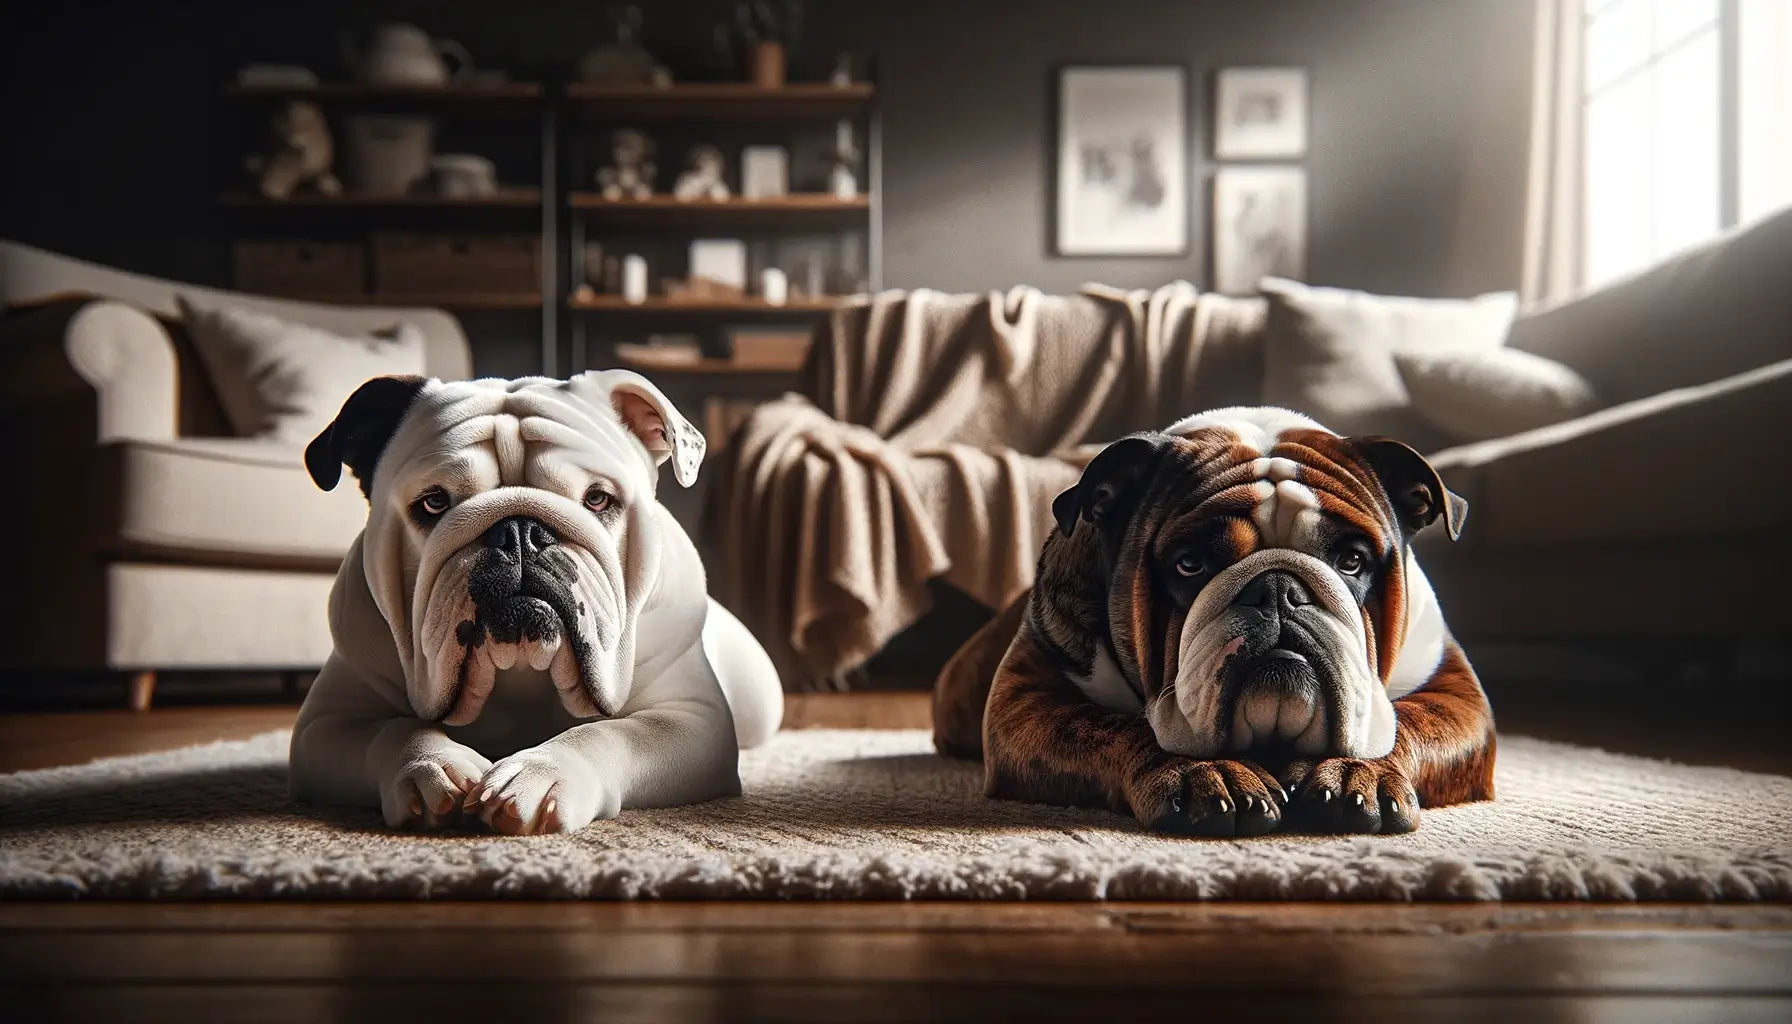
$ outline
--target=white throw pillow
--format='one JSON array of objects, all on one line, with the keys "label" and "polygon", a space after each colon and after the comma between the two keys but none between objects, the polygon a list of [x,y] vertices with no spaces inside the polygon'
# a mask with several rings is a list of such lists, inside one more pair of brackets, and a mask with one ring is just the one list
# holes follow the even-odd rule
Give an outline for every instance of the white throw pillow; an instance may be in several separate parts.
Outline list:
[{"label": "white throw pillow", "polygon": [[362,382],[381,375],[424,374],[424,337],[413,324],[403,323],[377,335],[347,336],[241,308],[202,309],[182,297],[178,300],[194,345],[206,367],[227,417],[239,435],[306,444],[332,420],[345,400]]},{"label": "white throw pillow", "polygon": [[1490,350],[1397,350],[1393,357],[1416,411],[1461,443],[1502,437],[1576,418],[1598,409],[1600,403],[1591,385],[1572,368],[1534,354],[1502,347]]},{"label": "white throw pillow", "polygon": [[1266,298],[1264,402],[1303,412],[1340,434],[1385,434],[1426,450],[1447,440],[1430,422],[1415,412],[1394,360],[1395,352],[1452,349],[1491,350],[1502,346],[1517,310],[1517,296],[1507,291],[1462,300],[1385,297],[1358,291],[1308,286],[1292,281],[1266,277],[1259,286]]}]

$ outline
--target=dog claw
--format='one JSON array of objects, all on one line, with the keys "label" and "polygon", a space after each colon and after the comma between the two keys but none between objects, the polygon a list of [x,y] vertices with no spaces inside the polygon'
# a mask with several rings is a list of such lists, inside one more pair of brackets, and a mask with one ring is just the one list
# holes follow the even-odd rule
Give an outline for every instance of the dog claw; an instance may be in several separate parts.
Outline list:
[{"label": "dog claw", "polygon": [[1362,793],[1354,793],[1352,796],[1352,802],[1355,808],[1360,809],[1365,808],[1365,799]]},{"label": "dog claw", "polygon": [[1214,806],[1216,813],[1224,814],[1231,812],[1232,808],[1231,802],[1224,797],[1214,797]]},{"label": "dog claw", "polygon": [[1318,800],[1322,803],[1329,803],[1334,799],[1335,795],[1334,791],[1329,788],[1320,789]]}]

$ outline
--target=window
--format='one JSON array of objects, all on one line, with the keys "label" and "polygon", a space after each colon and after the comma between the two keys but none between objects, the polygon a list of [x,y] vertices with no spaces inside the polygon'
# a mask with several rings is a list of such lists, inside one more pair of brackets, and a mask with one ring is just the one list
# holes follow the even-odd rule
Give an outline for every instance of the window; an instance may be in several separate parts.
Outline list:
[{"label": "window", "polygon": [[1591,287],[1651,264],[1676,251],[1714,235],[1735,218],[1725,210],[1722,74],[1723,22],[1719,0],[1589,0],[1584,37],[1584,282]]},{"label": "window", "polygon": [[1784,0],[1586,0],[1583,40],[1583,215],[1581,280],[1590,288],[1650,265],[1739,223],[1785,204],[1787,74],[1792,74]]}]

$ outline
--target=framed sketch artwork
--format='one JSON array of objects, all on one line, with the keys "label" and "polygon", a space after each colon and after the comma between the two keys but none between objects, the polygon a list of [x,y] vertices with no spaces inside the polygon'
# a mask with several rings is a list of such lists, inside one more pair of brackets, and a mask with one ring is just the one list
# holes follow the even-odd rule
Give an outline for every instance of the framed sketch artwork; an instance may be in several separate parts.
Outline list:
[{"label": "framed sketch artwork", "polygon": [[1306,69],[1291,67],[1244,67],[1219,70],[1215,83],[1214,154],[1219,160],[1296,158],[1304,156],[1307,148],[1308,94]]},{"label": "framed sketch artwork", "polygon": [[1059,255],[1182,255],[1188,250],[1189,218],[1185,71],[1178,66],[1072,66],[1059,71],[1055,246]]},{"label": "framed sketch artwork", "polygon": [[1295,167],[1224,167],[1215,172],[1213,187],[1213,288],[1220,293],[1235,295],[1255,293],[1260,278],[1268,276],[1302,279],[1305,275],[1307,237],[1307,203],[1305,171]]}]

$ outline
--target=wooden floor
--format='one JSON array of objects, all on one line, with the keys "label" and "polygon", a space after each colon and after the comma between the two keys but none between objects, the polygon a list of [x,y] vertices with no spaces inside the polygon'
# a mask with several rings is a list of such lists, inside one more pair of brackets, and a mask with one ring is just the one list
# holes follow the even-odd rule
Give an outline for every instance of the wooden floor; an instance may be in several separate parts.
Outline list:
[{"label": "wooden floor", "polygon": [[[574,1020],[1101,1020],[1153,1016],[1199,1019],[1546,1021],[1792,1021],[1792,907],[1503,905],[663,903],[659,904],[463,903],[245,903],[0,905],[0,1020]],[[291,724],[292,706],[0,715],[0,772],[256,734]],[[926,701],[911,694],[793,698],[790,726],[924,727]],[[1582,725],[1600,745],[1697,759],[1703,749],[1750,768],[1782,764],[1783,752],[1701,739],[1685,728],[1601,727],[1590,712]]]}]

